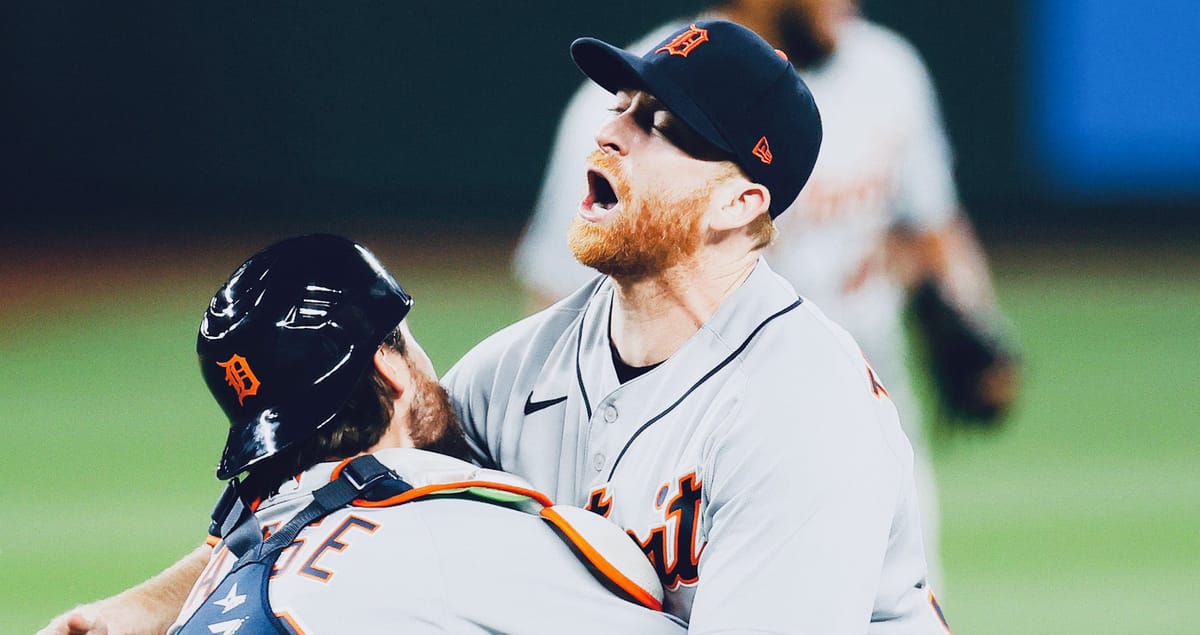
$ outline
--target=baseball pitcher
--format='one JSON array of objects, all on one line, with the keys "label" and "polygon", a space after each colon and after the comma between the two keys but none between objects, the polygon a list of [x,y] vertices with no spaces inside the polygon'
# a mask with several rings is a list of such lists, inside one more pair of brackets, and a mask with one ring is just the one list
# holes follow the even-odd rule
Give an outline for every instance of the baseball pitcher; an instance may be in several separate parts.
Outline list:
[{"label": "baseball pitcher", "polygon": [[[962,213],[953,177],[951,154],[930,78],[916,51],[897,34],[857,15],[854,0],[796,0],[770,3],[726,0],[706,14],[738,21],[783,49],[811,89],[822,116],[824,139],[812,177],[788,212],[775,218],[780,234],[764,251],[767,261],[802,294],[853,335],[888,388],[915,451],[915,468],[931,579],[939,579],[937,494],[919,407],[910,385],[903,317],[910,287],[919,279],[932,276],[974,323],[995,327],[1002,323],[991,292],[986,263]],[[530,291],[532,305],[541,308],[564,297],[595,276],[595,272],[577,262],[565,240],[583,185],[578,166],[596,146],[592,134],[608,117],[612,96],[597,84],[588,81],[574,95],[564,111],[535,210],[513,258],[516,275]],[[656,28],[628,48],[639,53],[653,50],[667,35],[691,23],[680,20]],[[998,411],[1014,397],[1002,392],[991,400]],[[935,345],[945,340],[945,333],[930,333]]]},{"label": "baseball pitcher", "polygon": [[911,453],[887,391],[852,339],[759,258],[774,230],[771,221],[790,206],[813,168],[821,138],[821,121],[810,93],[785,57],[748,29],[726,21],[697,21],[669,34],[640,57],[594,39],[577,40],[571,54],[584,73],[615,96],[609,120],[599,128],[583,177],[588,187],[571,221],[567,239],[576,259],[603,274],[552,307],[491,337],[466,356],[445,378],[480,464],[515,471],[563,501],[586,506],[626,527],[654,566],[667,592],[666,608],[699,632],[941,633],[945,627],[927,584]]}]

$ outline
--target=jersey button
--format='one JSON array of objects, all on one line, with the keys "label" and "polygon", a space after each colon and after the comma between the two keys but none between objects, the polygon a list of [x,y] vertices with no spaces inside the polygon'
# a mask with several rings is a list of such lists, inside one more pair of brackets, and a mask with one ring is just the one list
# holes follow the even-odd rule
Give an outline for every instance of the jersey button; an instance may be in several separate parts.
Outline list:
[{"label": "jersey button", "polygon": [[605,456],[601,453],[596,453],[593,458],[592,465],[595,471],[599,472],[603,469],[605,462]]},{"label": "jersey button", "polygon": [[618,417],[618,412],[614,405],[609,404],[605,407],[604,414],[604,420],[609,423],[612,423],[616,421]]}]

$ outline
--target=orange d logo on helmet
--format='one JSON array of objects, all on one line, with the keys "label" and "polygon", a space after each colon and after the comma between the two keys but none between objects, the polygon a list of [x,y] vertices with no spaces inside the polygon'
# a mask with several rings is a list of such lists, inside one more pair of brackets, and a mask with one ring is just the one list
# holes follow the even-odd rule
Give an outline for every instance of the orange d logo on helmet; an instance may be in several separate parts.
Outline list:
[{"label": "orange d logo on helmet", "polygon": [[703,43],[709,41],[708,30],[698,27],[693,23],[690,28],[680,34],[670,42],[657,49],[654,53],[666,52],[672,55],[678,55],[686,58],[690,52]]},{"label": "orange d logo on helmet", "polygon": [[217,365],[226,369],[225,380],[235,391],[238,397],[239,405],[244,405],[244,397],[256,394],[261,384],[253,372],[245,358],[235,353],[225,362],[217,362]]}]

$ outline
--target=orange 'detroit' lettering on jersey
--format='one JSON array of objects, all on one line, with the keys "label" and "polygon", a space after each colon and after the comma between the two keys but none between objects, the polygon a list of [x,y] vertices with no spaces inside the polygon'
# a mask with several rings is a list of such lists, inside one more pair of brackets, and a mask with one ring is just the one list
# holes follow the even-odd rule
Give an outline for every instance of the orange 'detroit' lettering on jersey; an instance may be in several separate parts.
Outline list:
[{"label": "orange 'detroit' lettering on jersey", "polygon": [[591,492],[588,502],[585,506],[585,509],[606,518],[610,515],[612,507],[612,499],[607,490],[607,486],[603,486]]},{"label": "orange 'detroit' lettering on jersey", "polygon": [[764,135],[758,141],[752,150],[752,154],[758,158],[763,164],[771,164],[773,160],[773,155],[767,139]]},{"label": "orange 'detroit' lettering on jersey", "polygon": [[708,31],[709,30],[697,27],[694,23],[688,29],[676,37],[670,42],[657,49],[655,53],[666,52],[671,55],[678,55],[686,58],[693,50],[705,42],[709,42]]},{"label": "orange 'detroit' lettering on jersey", "polygon": [[[703,546],[697,549],[701,502],[701,484],[694,471],[678,478],[678,491],[665,507],[664,524],[652,528],[645,539],[639,538],[634,530],[628,530],[629,534],[638,544],[658,573],[664,588],[672,591],[682,585],[692,585],[698,581],[698,565]],[[667,534],[668,526],[674,524],[674,540],[669,542]]]},{"label": "orange 'detroit' lettering on jersey", "polygon": [[244,399],[248,396],[256,395],[261,383],[255,375],[244,357],[234,353],[227,362],[217,362],[218,366],[225,368],[225,380],[235,391],[238,397],[239,405],[244,405]]}]

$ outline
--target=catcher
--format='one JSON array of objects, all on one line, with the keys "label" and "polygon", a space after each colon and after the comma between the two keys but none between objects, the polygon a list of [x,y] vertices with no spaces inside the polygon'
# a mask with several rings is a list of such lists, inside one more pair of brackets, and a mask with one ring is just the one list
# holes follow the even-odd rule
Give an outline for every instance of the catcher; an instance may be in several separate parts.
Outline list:
[{"label": "catcher", "polygon": [[612,633],[679,633],[686,630],[677,619],[659,611],[663,588],[642,552],[615,524],[582,509],[558,506],[518,477],[465,463],[465,440],[429,360],[404,323],[412,300],[363,246],[337,236],[311,235],[279,242],[246,261],[214,296],[200,326],[197,347],[204,380],[232,424],[216,476],[231,480],[213,515],[212,555],[169,633],[190,634],[431,632]]}]

